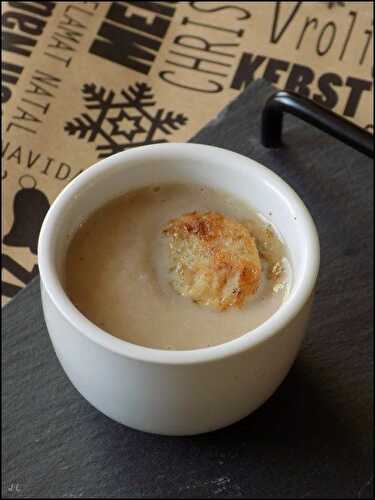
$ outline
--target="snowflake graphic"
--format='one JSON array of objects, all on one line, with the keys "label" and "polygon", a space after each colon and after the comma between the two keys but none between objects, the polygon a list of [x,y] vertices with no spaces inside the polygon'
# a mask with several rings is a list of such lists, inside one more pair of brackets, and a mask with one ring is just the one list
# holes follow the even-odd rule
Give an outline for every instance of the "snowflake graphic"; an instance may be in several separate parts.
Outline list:
[{"label": "snowflake graphic", "polygon": [[102,158],[126,149],[141,145],[167,142],[165,137],[186,124],[187,118],[181,113],[176,113],[162,109],[155,109],[155,103],[151,87],[144,83],[138,83],[120,91],[121,96],[117,98],[114,90],[107,90],[103,87],[92,84],[83,84],[82,91],[83,97],[87,111],[67,122],[64,128],[69,135],[74,135],[89,142],[97,142],[96,150],[100,152],[97,158]]}]

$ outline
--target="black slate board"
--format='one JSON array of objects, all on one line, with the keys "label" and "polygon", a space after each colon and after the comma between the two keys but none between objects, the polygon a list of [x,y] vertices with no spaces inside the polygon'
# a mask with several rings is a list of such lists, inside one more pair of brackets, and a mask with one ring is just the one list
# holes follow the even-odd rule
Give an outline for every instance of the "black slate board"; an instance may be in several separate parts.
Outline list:
[{"label": "black slate board", "polygon": [[285,498],[371,498],[373,494],[373,344],[371,320],[372,307],[373,203],[373,165],[369,159],[294,118],[286,118],[285,140],[288,146],[278,151],[265,150],[258,142],[260,115],[266,97],[274,90],[267,84],[257,81],[191,140],[195,142],[218,145],[251,157],[265,164],[290,183],[305,201],[316,221],[321,240],[322,260],[316,301],[307,339],[290,374],[274,396],[253,415],[226,429],[210,434],[189,438],[167,438],[137,432],[117,424],[96,411],[76,392],[64,374],[53,351],[43,322],[39,294],[39,280],[35,280],[3,309],[3,484],[3,496],[28,498],[95,497],[113,498],[226,497]]}]

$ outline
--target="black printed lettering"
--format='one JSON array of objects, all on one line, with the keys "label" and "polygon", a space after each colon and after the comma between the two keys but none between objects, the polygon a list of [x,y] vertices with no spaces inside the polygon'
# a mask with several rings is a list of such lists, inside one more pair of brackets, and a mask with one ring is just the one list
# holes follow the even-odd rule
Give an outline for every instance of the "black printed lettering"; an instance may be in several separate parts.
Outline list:
[{"label": "black printed lettering", "polygon": [[346,104],[343,115],[345,116],[353,117],[358,107],[363,92],[370,91],[372,87],[372,82],[351,77],[348,77],[346,81],[346,85],[351,88],[351,91]]},{"label": "black printed lettering", "polygon": [[2,50],[21,55],[29,57],[31,53],[30,47],[35,47],[37,41],[32,38],[22,35],[15,33],[2,30]]},{"label": "black printed lettering", "polygon": [[44,104],[29,100],[30,99],[22,98],[21,101],[25,103],[33,106],[37,108],[42,110],[42,114],[46,114],[50,106],[50,103],[48,103]]},{"label": "black printed lettering", "polygon": [[41,34],[45,25],[46,25],[46,21],[18,12],[9,11],[3,14],[2,19],[2,24],[5,28],[12,29],[18,28],[22,32],[33,36],[37,36]]},{"label": "black printed lettering", "polygon": [[12,63],[8,63],[3,60],[1,64],[2,84],[1,100],[2,104],[4,104],[9,101],[12,94],[11,88],[4,84],[9,84],[14,85],[18,82],[19,76],[23,72],[23,67],[17,64]]},{"label": "black printed lettering", "polygon": [[35,130],[28,127],[22,125],[18,123],[12,122],[10,122],[7,127],[6,130],[8,133],[13,127],[18,128],[27,131],[27,132],[35,134],[36,132]]},{"label": "black printed lettering", "polygon": [[[333,22],[328,22],[324,27],[321,32],[318,39],[317,46],[317,52],[319,56],[322,56],[326,54],[330,49],[335,39],[337,29],[335,23]],[[324,48],[321,47],[322,42],[324,39],[328,28],[330,28],[331,33],[328,37],[328,43],[326,43],[326,47]]]},{"label": "black printed lettering", "polygon": [[39,159],[41,155],[40,154],[36,154],[33,158],[33,152],[30,150],[27,157],[26,166],[29,169],[33,167],[34,165]]},{"label": "black printed lettering", "polygon": [[71,172],[71,168],[68,164],[64,163],[60,163],[60,164],[57,171],[56,170],[55,178],[59,180],[66,180],[69,176]]},{"label": "black printed lettering", "polygon": [[55,33],[55,36],[58,37],[65,39],[73,43],[78,44],[83,34],[83,33],[69,29],[68,28],[63,26],[64,25],[60,23],[57,28],[61,31]]},{"label": "black printed lettering", "polygon": [[204,73],[211,74],[219,76],[227,76],[227,74],[211,69],[207,69],[207,66],[216,65],[226,67],[230,67],[230,64],[225,63],[204,58],[190,55],[171,50],[169,53],[192,61],[191,64],[183,64],[179,62],[168,60],[166,60],[166,63],[176,66],[190,69]]},{"label": "black printed lettering", "polygon": [[23,69],[20,65],[9,63],[3,61],[1,64],[2,76],[2,80],[5,82],[9,83],[16,84],[18,80],[18,76],[22,73]]},{"label": "black printed lettering", "polygon": [[278,32],[279,19],[281,15],[281,11],[282,7],[286,8],[289,2],[284,2],[276,1],[275,4],[275,11],[274,15],[271,36],[271,40],[270,38],[271,43],[277,44],[284,34],[288,28],[295,17],[301,6],[303,2],[299,1],[293,6],[292,10],[286,20],[284,24],[280,28]]},{"label": "black printed lettering", "polygon": [[[46,17],[50,16],[55,6],[55,2],[11,2],[6,3],[13,10],[8,10],[1,15],[2,22],[2,50],[5,52],[10,52],[19,56],[30,57],[32,50],[37,45],[37,37],[41,35],[46,25]],[[23,67],[18,64],[2,62],[2,80],[1,101],[3,105],[11,99],[12,93],[11,85],[16,85],[20,74],[22,73]],[[7,130],[11,129],[16,124],[9,124]]]},{"label": "black printed lettering", "polygon": [[[23,122],[40,123],[41,123],[41,120],[34,115],[28,111],[19,106],[17,106],[16,110],[20,113],[12,116],[12,119],[15,120]],[[27,130],[32,133],[35,133],[35,130],[30,128],[25,125],[19,125],[19,123],[18,122],[18,126],[24,128],[24,130]],[[12,122],[8,127],[10,128],[11,125],[17,126],[16,122]]]},{"label": "black printed lettering", "polygon": [[343,82],[340,76],[334,73],[326,73],[321,76],[318,82],[318,86],[321,94],[313,94],[313,100],[319,104],[331,109],[335,108],[338,102],[338,95],[334,88],[335,86],[342,87]]},{"label": "black printed lettering", "polygon": [[138,7],[155,13],[169,17],[173,17],[175,10],[175,9],[171,4],[167,5],[164,3],[155,2],[151,1],[133,1],[135,2],[130,2],[128,3],[134,4]]},{"label": "black printed lettering", "polygon": [[236,43],[211,43],[203,38],[198,36],[188,35],[178,35],[174,40],[175,44],[183,47],[206,52],[213,54],[222,55],[225,57],[235,57],[235,55],[231,53],[225,52],[218,50],[213,50],[213,47],[236,47],[240,44]]},{"label": "black printed lettering", "polygon": [[2,144],[1,155],[2,158],[4,158],[10,145],[10,143],[8,140],[7,142]]},{"label": "black printed lettering", "polygon": [[52,162],[54,162],[54,159],[49,157],[47,157],[47,161],[45,166],[43,170],[41,172],[42,174],[47,175],[48,175],[48,172]]},{"label": "black printed lettering", "polygon": [[33,122],[40,122],[40,120],[26,110],[22,108],[19,106],[18,105],[16,109],[21,113],[18,116],[16,115],[13,116],[13,119],[23,120]]},{"label": "black printed lettering", "polygon": [[150,51],[158,52],[161,44],[158,40],[150,38],[138,33],[123,29],[105,22],[101,26],[98,34],[103,40],[97,39],[92,44],[89,52],[147,75],[151,67],[146,61],[153,62],[155,58],[155,54]]},{"label": "black printed lettering", "polygon": [[52,43],[48,44],[48,48],[59,49],[59,50],[68,51],[74,51],[75,49],[71,46],[64,42],[59,39],[59,34],[56,34],[52,36],[51,39],[54,40],[54,43]]},{"label": "black printed lettering", "polygon": [[352,18],[351,23],[349,27],[347,35],[344,42],[342,50],[339,57],[339,60],[342,60],[345,54],[346,50],[347,47],[355,25],[357,17],[357,13],[353,11],[350,11],[349,14]]},{"label": "black printed lettering", "polygon": [[32,80],[40,82],[45,85],[52,87],[56,89],[59,85],[60,82],[61,84],[61,79],[49,73],[40,70],[36,70],[32,76]]},{"label": "black printed lettering", "polygon": [[231,87],[238,90],[242,90],[255,79],[255,73],[262,64],[266,59],[266,57],[258,55],[256,56],[250,53],[242,53],[242,56],[240,62],[232,80]]},{"label": "black printed lettering", "polygon": [[41,1],[35,2],[27,2],[9,1],[8,4],[9,6],[17,9],[21,9],[30,13],[38,15],[42,17],[50,17],[55,7],[55,2],[46,1],[40,2]]},{"label": "black printed lettering", "polygon": [[96,39],[92,42],[89,52],[94,55],[129,68],[143,74],[148,74],[161,46],[161,42],[165,36],[170,24],[168,17],[172,17],[176,9],[164,3],[134,1],[136,2],[112,2],[106,15],[106,19],[100,26]]},{"label": "black printed lettering", "polygon": [[7,160],[8,161],[12,159],[16,159],[15,160],[19,166],[21,163],[21,153],[22,151],[21,146],[17,146],[14,151],[6,158]]},{"label": "black printed lettering", "polygon": [[365,44],[364,49],[360,58],[359,64],[362,65],[366,57],[368,49],[370,45],[371,39],[372,41],[373,31],[371,30],[366,30],[365,33],[367,35],[367,39]]},{"label": "black printed lettering", "polygon": [[250,18],[251,16],[250,12],[246,9],[245,8],[233,5],[229,5],[219,6],[212,8],[208,8],[207,1],[204,6],[205,7],[207,8],[203,8],[203,6],[199,7],[196,4],[200,2],[189,2],[190,6],[194,9],[200,12],[205,12],[210,13],[231,10],[231,11],[240,12],[241,16],[240,17],[236,16],[235,20],[245,20]]},{"label": "black printed lettering", "polygon": [[4,104],[10,100],[12,93],[9,87],[2,85],[1,88],[1,103]]},{"label": "black printed lettering", "polygon": [[286,89],[292,91],[296,92],[304,96],[308,97],[310,93],[309,85],[313,82],[314,78],[314,73],[311,69],[306,66],[295,64],[291,70],[285,86]]},{"label": "black printed lettering", "polygon": [[25,92],[27,93],[34,94],[39,96],[48,97],[53,97],[53,94],[52,94],[41,86],[36,83],[32,80],[28,83],[28,87]]},{"label": "black printed lettering", "polygon": [[279,71],[286,71],[289,67],[290,63],[286,61],[275,59],[270,59],[266,67],[264,74],[264,79],[272,83],[278,83],[280,78]]},{"label": "black printed lettering", "polygon": [[195,21],[193,21],[187,17],[183,17],[181,24],[184,25],[190,24],[195,26],[199,26],[205,28],[211,29],[222,32],[234,34],[238,37],[240,38],[244,34],[244,30],[242,29],[234,30],[236,29],[231,29],[229,28],[216,25],[212,25]]},{"label": "black printed lettering", "polygon": [[305,21],[305,23],[299,39],[297,43],[296,48],[298,50],[300,48],[306,32],[311,24],[313,25],[314,29],[315,30],[316,30],[318,25],[318,21],[317,18],[312,18],[311,20],[308,16]]},{"label": "black printed lettering", "polygon": [[63,63],[66,66],[64,67],[69,67],[72,60],[72,57],[69,57],[65,58],[61,56],[59,56],[50,52],[45,52],[44,54],[48,57],[49,57]]},{"label": "black printed lettering", "polygon": [[107,19],[142,32],[150,34],[163,39],[169,26],[169,21],[161,17],[155,16],[152,22],[148,24],[145,17],[134,14],[127,16],[126,13],[128,7],[117,2],[113,2],[107,14]]},{"label": "black printed lettering", "polygon": [[64,28],[69,27],[69,28],[82,29],[86,29],[86,26],[82,23],[68,14],[67,12],[67,8],[63,15],[63,21],[60,22],[59,26],[63,26]]},{"label": "black printed lettering", "polygon": [[211,86],[207,88],[189,86],[183,83],[167,78],[167,75],[173,75],[177,74],[173,71],[163,71],[158,74],[162,80],[172,85],[189,90],[204,93],[217,93],[223,91],[223,86],[219,83],[215,81],[211,80],[207,80],[207,82]]}]

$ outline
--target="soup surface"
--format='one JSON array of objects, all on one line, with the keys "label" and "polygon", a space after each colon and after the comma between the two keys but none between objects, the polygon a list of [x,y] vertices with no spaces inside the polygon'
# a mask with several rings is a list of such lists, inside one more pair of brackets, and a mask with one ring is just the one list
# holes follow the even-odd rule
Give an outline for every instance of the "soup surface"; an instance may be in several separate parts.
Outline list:
[{"label": "soup surface", "polygon": [[[105,331],[128,342],[152,348],[182,350],[196,349],[221,344],[234,339],[255,328],[275,313],[287,296],[291,280],[291,275],[286,250],[269,221],[262,218],[248,205],[228,194],[205,186],[189,184],[169,184],[158,186],[151,186],[125,194],[103,206],[82,223],[70,242],[67,254],[65,272],[65,288],[70,298],[80,312]],[[260,285],[256,293],[246,299],[242,307],[231,307],[223,311],[195,303],[191,298],[178,294],[171,283],[168,241],[163,230],[171,219],[192,211],[205,212],[214,211],[237,220],[245,225],[254,237],[259,251],[262,271]]]}]

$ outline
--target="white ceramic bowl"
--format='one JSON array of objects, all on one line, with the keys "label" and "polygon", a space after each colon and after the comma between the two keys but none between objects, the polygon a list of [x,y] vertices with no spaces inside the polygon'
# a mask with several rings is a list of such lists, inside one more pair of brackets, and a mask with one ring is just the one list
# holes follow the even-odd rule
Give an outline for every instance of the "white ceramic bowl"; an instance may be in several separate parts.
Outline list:
[{"label": "white ceramic bowl", "polygon": [[[38,253],[44,315],[53,346],[64,370],[75,387],[92,405],[112,419],[139,430],[168,435],[189,435],[211,431],[229,425],[251,413],[269,398],[285,377],[297,354],[306,329],[319,266],[319,241],[313,221],[303,202],[281,178],[257,162],[229,151],[205,145],[171,143],[146,146],[119,153],[101,161],[81,174],[64,189],[52,205],[44,221],[40,235]],[[287,243],[290,253],[294,277],[289,297],[275,314],[257,328],[230,342],[217,346],[195,350],[169,351],[141,347],[113,337],[93,324],[74,307],[63,289],[61,278],[69,238],[84,218],[107,201],[125,192],[151,183],[180,182],[186,181],[221,188],[251,203],[254,208],[265,215],[272,211],[272,220]]]}]

